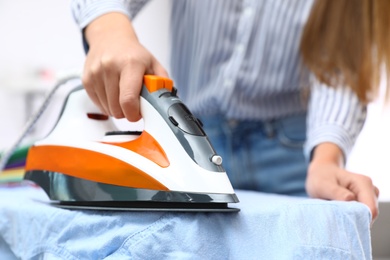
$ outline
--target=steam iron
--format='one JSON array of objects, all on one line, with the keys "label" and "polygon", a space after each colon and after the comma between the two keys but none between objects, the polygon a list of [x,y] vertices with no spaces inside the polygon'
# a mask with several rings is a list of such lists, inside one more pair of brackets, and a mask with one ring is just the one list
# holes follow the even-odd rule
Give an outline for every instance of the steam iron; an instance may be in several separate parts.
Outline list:
[{"label": "steam iron", "polygon": [[24,179],[31,181],[42,187],[54,205],[62,208],[149,211],[199,211],[236,212],[240,209],[227,207],[229,203],[238,203],[238,199],[222,165],[222,159],[214,150],[200,122],[177,97],[173,82],[169,79],[146,74],[140,97],[140,107],[145,129],[141,132],[119,131],[111,118],[102,114],[89,98],[82,86],[71,92],[67,98],[60,117],[54,128],[47,137],[34,143],[28,152]]}]

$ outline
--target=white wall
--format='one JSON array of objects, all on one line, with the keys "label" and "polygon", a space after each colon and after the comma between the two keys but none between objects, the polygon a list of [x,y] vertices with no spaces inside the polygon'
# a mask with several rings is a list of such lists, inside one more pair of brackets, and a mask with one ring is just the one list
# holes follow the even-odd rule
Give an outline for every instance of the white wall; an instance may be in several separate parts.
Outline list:
[{"label": "white wall", "polygon": [[[34,98],[31,111],[26,111],[25,89],[40,89],[45,93],[55,84],[50,76],[50,71],[54,74],[69,71],[82,69],[84,58],[79,30],[73,21],[71,14],[69,0],[14,0],[10,1],[0,0],[0,126],[0,150],[10,145],[18,135],[26,121],[26,114],[33,112],[42,101],[42,96]],[[376,185],[381,189],[381,200],[390,200],[390,109],[382,107],[382,101],[380,100],[369,107],[368,120],[351,156],[348,165],[349,170],[372,176]],[[158,0],[148,4],[134,22],[141,41],[169,70],[168,38],[167,37],[170,0]],[[41,120],[42,127],[52,124],[56,118],[55,112]],[[43,70],[49,71],[46,80],[38,73]],[[154,13],[153,19],[150,19],[149,13]],[[60,98],[55,100],[60,102]],[[39,128],[36,134],[40,132]]]},{"label": "white wall", "polygon": [[360,135],[349,158],[347,167],[350,171],[367,175],[372,177],[376,185],[380,190],[380,201],[390,201],[390,104],[384,104],[384,94],[382,93],[381,97],[375,102],[369,105],[367,119]]},{"label": "white wall", "polygon": [[[70,70],[81,70],[84,59],[84,55],[81,46],[80,34],[71,16],[69,1],[34,0],[36,1],[20,0],[0,1],[0,109],[0,117],[2,121],[0,129],[0,148],[6,147],[13,142],[24,125],[29,114],[36,108],[35,103],[41,102],[42,95],[50,89],[54,83],[54,73]],[[26,91],[31,91],[30,97],[25,95]],[[33,93],[40,94],[32,99]],[[28,105],[29,101],[33,104]]]},{"label": "white wall", "polygon": [[84,56],[80,47],[80,35],[72,19],[69,2],[65,0],[56,1],[42,0],[36,0],[32,1],[24,0],[14,0],[10,1],[0,1],[0,32],[1,36],[0,47],[0,58],[1,56],[0,68],[1,74],[5,73],[23,71],[30,69],[34,70],[38,68],[47,68],[55,70],[59,70],[78,67],[82,64]]}]

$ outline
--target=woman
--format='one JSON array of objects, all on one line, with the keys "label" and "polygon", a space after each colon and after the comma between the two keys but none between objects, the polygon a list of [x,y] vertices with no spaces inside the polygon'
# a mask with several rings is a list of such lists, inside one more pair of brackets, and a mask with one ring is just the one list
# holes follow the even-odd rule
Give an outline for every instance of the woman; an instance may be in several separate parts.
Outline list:
[{"label": "woman", "polygon": [[[343,200],[356,200],[366,204],[371,210],[374,220],[378,213],[377,202],[378,190],[368,177],[348,172],[343,168],[345,159],[362,127],[365,117],[365,90],[373,85],[362,85],[363,93],[350,79],[360,78],[374,82],[377,75],[374,70],[366,74],[366,58],[349,64],[349,57],[339,50],[340,57],[327,50],[338,51],[340,44],[345,44],[334,37],[315,46],[316,36],[322,36],[324,27],[339,38],[340,31],[349,39],[351,24],[338,22],[362,17],[363,12],[368,13],[374,1],[366,0],[328,0],[314,2],[310,1],[197,1],[182,1],[173,1],[171,20],[171,72],[180,96],[193,112],[202,119],[206,131],[217,151],[224,159],[224,165],[235,188],[248,189],[291,195],[309,195],[316,198]],[[83,33],[88,52],[83,77],[83,83],[90,97],[103,112],[117,118],[127,118],[130,122],[139,120],[139,94],[144,73],[168,77],[166,70],[139,42],[130,20],[147,1],[93,1],[75,0],[73,6],[74,15]],[[305,65],[318,77],[312,84],[309,103],[303,98],[306,73],[301,74],[299,44]],[[364,17],[370,22],[352,23],[354,28],[360,24],[365,33],[374,16]],[[364,48],[359,50],[369,50],[373,41],[368,39]],[[300,39],[306,19],[307,23],[301,43]],[[372,56],[371,52],[366,51],[361,57]],[[340,66],[343,56],[348,66]],[[365,35],[353,34],[366,39],[371,33]],[[312,13],[307,21],[307,16],[312,7]],[[361,42],[353,40],[349,44],[356,44]],[[348,29],[332,28],[337,25]],[[331,89],[339,85],[347,87]],[[335,25],[328,28],[328,23]]]}]

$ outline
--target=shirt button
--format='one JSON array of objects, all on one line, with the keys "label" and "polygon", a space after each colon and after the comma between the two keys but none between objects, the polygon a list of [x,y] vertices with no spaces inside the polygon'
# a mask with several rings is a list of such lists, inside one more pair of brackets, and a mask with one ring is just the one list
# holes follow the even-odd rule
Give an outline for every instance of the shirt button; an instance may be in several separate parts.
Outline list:
[{"label": "shirt button", "polygon": [[255,10],[251,7],[246,7],[243,12],[243,15],[246,17],[251,17],[253,15],[254,11]]},{"label": "shirt button", "polygon": [[235,48],[237,53],[241,54],[242,53],[244,52],[245,48],[243,44],[238,44]]},{"label": "shirt button", "polygon": [[233,80],[229,79],[225,79],[224,82],[224,87],[226,88],[230,88],[228,89],[232,88],[234,84]]}]

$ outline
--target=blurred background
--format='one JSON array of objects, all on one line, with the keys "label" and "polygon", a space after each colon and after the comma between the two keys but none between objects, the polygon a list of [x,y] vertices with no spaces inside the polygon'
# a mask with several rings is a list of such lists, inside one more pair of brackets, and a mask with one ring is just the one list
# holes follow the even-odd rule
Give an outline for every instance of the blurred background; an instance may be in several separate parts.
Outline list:
[{"label": "blurred background", "polygon": [[[0,0],[0,118],[1,122],[0,133],[0,150],[6,149],[17,139],[28,119],[38,108],[46,95],[60,78],[70,74],[81,73],[85,56],[82,47],[80,31],[73,20],[69,0],[54,1],[50,0],[16,0],[10,1]],[[384,105],[384,87],[379,99],[369,106],[368,118],[353,151],[348,159],[347,167],[352,171],[370,176],[381,191],[380,200],[384,205],[388,205],[390,201],[390,107]],[[160,0],[149,3],[141,12],[134,22],[135,27],[141,41],[160,61],[168,70],[168,21],[170,9],[170,0]],[[26,141],[32,140],[45,134],[54,125],[66,93],[60,93],[54,97],[49,109]],[[386,229],[374,227],[376,233],[384,232],[389,235],[389,224],[385,223]],[[389,207],[383,206],[383,211],[390,211]],[[377,222],[383,222],[383,213]],[[146,16],[145,13],[153,13],[153,16]]]},{"label": "blurred background", "polygon": [[[2,122],[0,129],[0,150],[7,148],[14,143],[30,116],[36,112],[47,94],[53,87],[58,80],[69,75],[81,74],[85,57],[84,51],[82,47],[81,33],[73,19],[71,11],[70,0],[62,0],[58,1],[42,0],[31,1],[25,0],[16,0],[10,1],[0,0],[0,118]],[[145,7],[133,23],[143,43],[160,61],[168,69],[168,36],[169,0],[153,1],[154,2]],[[69,90],[65,88],[65,91],[59,91],[54,97],[49,108],[41,118],[34,130],[25,141],[26,143],[46,134],[52,127],[56,121],[64,99]],[[152,20],[145,16],[145,11],[154,13]],[[127,124],[122,120],[118,120],[119,125]]]}]

